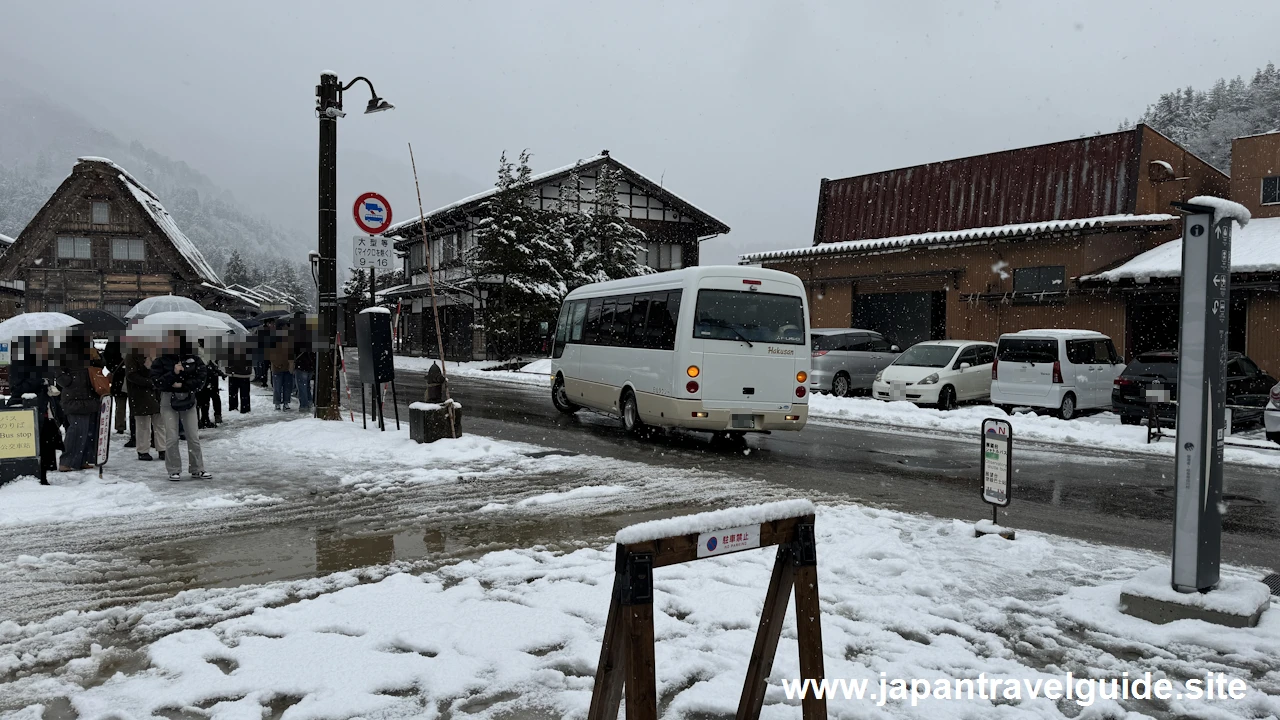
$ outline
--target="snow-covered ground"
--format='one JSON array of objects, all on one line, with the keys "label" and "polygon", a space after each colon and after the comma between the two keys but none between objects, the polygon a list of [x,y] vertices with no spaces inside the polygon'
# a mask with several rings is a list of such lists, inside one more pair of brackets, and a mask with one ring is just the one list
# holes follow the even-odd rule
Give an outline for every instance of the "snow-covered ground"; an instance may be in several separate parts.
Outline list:
[{"label": "snow-covered ground", "polygon": [[[102,647],[53,675],[16,680],[7,692],[34,699],[26,712],[37,718],[43,705],[74,708],[81,718],[150,717],[258,718],[287,709],[289,718],[416,717],[583,717],[589,702],[614,569],[614,552],[605,540],[598,547],[563,553],[534,548],[494,552],[421,574],[397,572],[395,567],[218,594],[194,594],[186,608],[143,615],[143,623],[161,629],[140,658]],[[1148,672],[1184,691],[1186,681],[1216,671],[1248,682],[1248,694],[1240,700],[1111,701],[1094,698],[1083,714],[1075,701],[1038,699],[896,701],[831,700],[832,717],[978,718],[1157,717],[1263,718],[1280,714],[1280,611],[1272,607],[1256,630],[1226,629],[1191,620],[1158,626],[1119,613],[1119,592],[1125,581],[1168,560],[1154,554],[1023,532],[1017,541],[973,537],[972,524],[854,506],[823,506],[818,513],[819,580],[827,677],[868,680],[874,692],[880,680],[966,678],[1026,679],[1139,677]],[[660,569],[655,575],[658,687],[663,718],[733,715],[773,561],[772,550],[748,552]],[[798,702],[786,700],[780,680],[798,676],[794,620],[788,615],[766,695],[765,718],[796,718]],[[21,633],[13,623],[0,623],[0,639]],[[1228,569],[1229,576],[1257,578],[1256,571]]]},{"label": "snow-covered ground", "polygon": [[[840,424],[863,425],[977,437],[984,418],[1006,418],[1012,423],[1015,439],[1068,445],[1084,449],[1101,449],[1172,457],[1175,445],[1170,437],[1148,445],[1146,426],[1122,426],[1118,416],[1108,412],[1080,417],[1069,421],[1028,412],[1016,412],[1010,415],[991,405],[968,405],[949,411],[920,407],[908,402],[887,402],[867,397],[840,398],[823,394],[810,395],[810,419],[820,421],[836,421]],[[1254,465],[1280,467],[1280,446],[1268,442],[1256,432],[1232,438],[1225,454],[1226,461]]]},{"label": "snow-covered ground", "polygon": [[[450,376],[489,379],[493,381],[532,385],[544,385],[550,388],[550,377],[551,363],[550,359],[545,358],[534,360],[514,370],[495,370],[489,369],[506,364],[498,361],[488,361],[448,362],[445,370]],[[412,372],[426,372],[437,360],[429,358],[397,355],[394,360],[396,368]]]}]

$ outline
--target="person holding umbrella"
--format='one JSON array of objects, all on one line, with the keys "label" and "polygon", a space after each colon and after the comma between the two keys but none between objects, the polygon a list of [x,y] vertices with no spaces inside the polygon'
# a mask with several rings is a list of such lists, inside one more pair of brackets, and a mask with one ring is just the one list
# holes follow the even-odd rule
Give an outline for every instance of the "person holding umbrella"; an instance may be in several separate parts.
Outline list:
[{"label": "person holding umbrella", "polygon": [[181,421],[187,439],[189,471],[194,479],[211,479],[213,475],[204,469],[199,432],[200,428],[197,406],[197,393],[207,382],[207,370],[183,329],[166,329],[162,344],[163,352],[152,364],[151,375],[156,387],[161,392],[160,413],[163,420],[165,440],[165,463],[170,481],[180,481],[182,465],[179,444],[179,421]]},{"label": "person holding umbrella", "polygon": [[129,405],[132,412],[137,441],[136,446],[139,461],[152,461],[151,451],[153,434],[155,439],[154,444],[162,461],[166,459],[165,429],[161,415],[160,394],[156,389],[146,357],[140,349],[134,348],[125,359],[124,372],[126,373]]},{"label": "person holding umbrella", "polygon": [[57,374],[57,383],[61,392],[60,400],[67,426],[64,451],[59,459],[58,470],[62,472],[92,468],[96,441],[96,428],[99,410],[99,396],[90,377],[91,367],[90,344],[87,338],[77,335],[69,337],[62,353],[65,363]]},{"label": "person holding umbrella", "polygon": [[41,484],[48,485],[47,473],[57,468],[57,452],[64,449],[61,430],[62,422],[60,404],[56,401],[58,391],[50,382],[53,377],[52,368],[48,366],[50,341],[47,336],[13,338],[14,350],[13,361],[10,367],[10,394],[8,407],[22,406],[36,408],[40,428]]}]

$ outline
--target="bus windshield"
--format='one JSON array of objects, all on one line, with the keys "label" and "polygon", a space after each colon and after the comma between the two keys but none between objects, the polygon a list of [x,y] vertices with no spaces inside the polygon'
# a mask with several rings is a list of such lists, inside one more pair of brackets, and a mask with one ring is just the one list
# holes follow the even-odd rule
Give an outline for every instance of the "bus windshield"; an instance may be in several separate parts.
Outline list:
[{"label": "bus windshield", "polygon": [[693,336],[700,339],[709,339],[803,345],[805,341],[805,320],[801,297],[751,292],[703,289],[699,291],[696,309]]}]

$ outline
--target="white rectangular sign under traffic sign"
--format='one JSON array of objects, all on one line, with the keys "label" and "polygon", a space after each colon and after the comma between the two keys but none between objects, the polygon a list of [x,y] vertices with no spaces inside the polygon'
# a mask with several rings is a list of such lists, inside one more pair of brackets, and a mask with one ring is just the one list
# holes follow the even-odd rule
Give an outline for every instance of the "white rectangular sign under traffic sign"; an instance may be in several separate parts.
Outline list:
[{"label": "white rectangular sign under traffic sign", "polygon": [[726,554],[760,547],[760,525],[746,526],[730,528],[701,534],[698,541],[697,557],[702,558]]},{"label": "white rectangular sign under traffic sign", "polygon": [[1009,506],[1012,468],[1011,448],[1012,442],[1012,429],[1009,421],[997,419],[985,419],[982,426],[982,450],[981,471],[983,483],[982,493],[983,501],[1000,507]]},{"label": "white rectangular sign under traffic sign", "polygon": [[392,271],[395,267],[396,258],[393,241],[385,237],[366,235],[355,235],[353,249],[353,266],[358,269],[372,269],[382,271]]}]

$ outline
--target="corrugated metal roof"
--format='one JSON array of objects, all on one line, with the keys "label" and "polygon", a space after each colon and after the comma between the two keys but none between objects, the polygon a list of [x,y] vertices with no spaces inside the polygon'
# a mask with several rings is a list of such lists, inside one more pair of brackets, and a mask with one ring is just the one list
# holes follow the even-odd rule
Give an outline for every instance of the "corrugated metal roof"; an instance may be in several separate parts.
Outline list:
[{"label": "corrugated metal roof", "polygon": [[1031,236],[1049,233],[1120,227],[1128,227],[1171,224],[1177,220],[1176,216],[1164,214],[1131,215],[1127,214],[975,228],[822,244],[792,249],[745,254],[740,256],[740,263],[750,263],[771,260],[859,253],[919,246],[938,245],[1004,238]]}]

